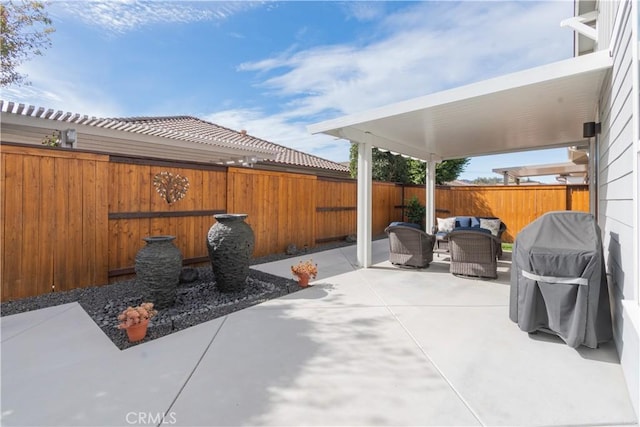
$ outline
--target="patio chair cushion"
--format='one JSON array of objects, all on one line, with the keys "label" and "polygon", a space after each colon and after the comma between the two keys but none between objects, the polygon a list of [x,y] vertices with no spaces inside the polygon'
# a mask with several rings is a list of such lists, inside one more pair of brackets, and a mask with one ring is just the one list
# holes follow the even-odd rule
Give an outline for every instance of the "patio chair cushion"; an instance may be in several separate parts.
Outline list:
[{"label": "patio chair cushion", "polygon": [[455,219],[456,223],[454,228],[465,227],[479,227],[480,225],[479,218],[474,216],[457,216]]},{"label": "patio chair cushion", "polygon": [[501,224],[501,220],[499,219],[490,219],[480,218],[479,222],[480,222],[479,226],[481,230],[482,229],[489,230],[492,235],[497,236],[498,236]]},{"label": "patio chair cushion", "polygon": [[455,217],[450,217],[448,218],[437,218],[438,227],[437,231],[446,233],[450,232],[454,229],[455,225]]},{"label": "patio chair cushion", "polygon": [[471,227],[471,218],[469,217],[456,217],[456,227],[454,228],[466,228]]}]

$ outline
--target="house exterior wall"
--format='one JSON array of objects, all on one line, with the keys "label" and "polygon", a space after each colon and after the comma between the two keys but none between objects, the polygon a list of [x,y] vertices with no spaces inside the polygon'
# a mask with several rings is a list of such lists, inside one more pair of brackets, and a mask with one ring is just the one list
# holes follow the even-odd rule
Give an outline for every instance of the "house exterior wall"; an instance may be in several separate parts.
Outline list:
[{"label": "house exterior wall", "polygon": [[[638,269],[638,116],[637,9],[637,3],[629,0],[619,2],[600,2],[599,28],[608,28],[612,30],[606,46],[599,42],[599,49],[609,49],[614,62],[612,68],[604,80],[600,96],[599,117],[602,127],[598,142],[598,219],[603,235],[607,276],[611,293],[614,325],[614,335],[631,398],[638,414],[640,379],[639,367],[640,353],[640,337],[638,329],[639,304]],[[613,14],[613,6],[618,7]]]},{"label": "house exterior wall", "polygon": [[620,4],[620,0],[608,0],[604,1],[599,1],[596,6],[598,13],[597,27],[598,39],[596,50],[608,49],[611,40],[616,14]]}]

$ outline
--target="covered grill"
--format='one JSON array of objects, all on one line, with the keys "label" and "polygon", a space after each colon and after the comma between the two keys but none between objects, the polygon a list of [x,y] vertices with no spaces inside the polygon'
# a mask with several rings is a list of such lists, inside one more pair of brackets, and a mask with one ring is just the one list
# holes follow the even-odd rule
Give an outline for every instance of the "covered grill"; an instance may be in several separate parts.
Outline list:
[{"label": "covered grill", "polygon": [[583,345],[593,348],[612,338],[611,317],[600,230],[592,214],[579,212],[564,211],[547,213],[528,225],[517,235],[513,250],[510,297],[510,318],[525,332],[541,331],[550,332],[557,335],[573,348]]}]

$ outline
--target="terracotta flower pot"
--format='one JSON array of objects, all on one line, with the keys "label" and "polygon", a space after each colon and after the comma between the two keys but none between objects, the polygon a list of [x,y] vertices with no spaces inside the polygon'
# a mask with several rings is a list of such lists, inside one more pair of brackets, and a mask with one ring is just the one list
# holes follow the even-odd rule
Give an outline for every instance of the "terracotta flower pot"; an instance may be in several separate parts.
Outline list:
[{"label": "terracotta flower pot", "polygon": [[309,275],[305,274],[297,274],[299,286],[304,288],[309,286],[309,279],[310,279]]},{"label": "terracotta flower pot", "polygon": [[149,320],[144,321],[139,323],[140,324],[133,325],[127,328],[126,331],[130,342],[137,342],[142,340],[145,338],[147,331]]}]

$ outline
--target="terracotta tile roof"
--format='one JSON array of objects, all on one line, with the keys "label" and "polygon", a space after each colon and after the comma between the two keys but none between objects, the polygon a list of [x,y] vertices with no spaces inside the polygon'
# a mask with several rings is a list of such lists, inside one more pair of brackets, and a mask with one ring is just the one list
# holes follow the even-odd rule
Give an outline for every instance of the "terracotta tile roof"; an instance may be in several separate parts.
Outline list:
[{"label": "terracotta tile roof", "polygon": [[237,131],[227,128],[190,116],[170,116],[166,117],[136,117],[111,119],[116,121],[140,125],[145,125],[152,128],[163,129],[169,131],[179,132],[184,134],[205,136],[217,141],[222,141],[242,146],[244,148],[276,152],[276,159],[263,161],[267,163],[282,164],[323,169],[348,173],[348,166],[296,150],[258,138],[243,131]]}]

